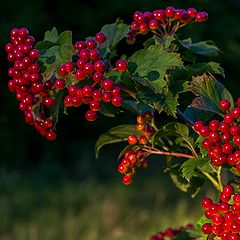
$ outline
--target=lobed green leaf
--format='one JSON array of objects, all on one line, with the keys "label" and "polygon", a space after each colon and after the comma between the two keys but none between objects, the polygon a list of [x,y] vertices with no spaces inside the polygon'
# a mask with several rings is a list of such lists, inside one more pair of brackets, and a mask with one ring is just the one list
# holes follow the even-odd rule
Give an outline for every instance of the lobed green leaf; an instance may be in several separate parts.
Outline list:
[{"label": "lobed green leaf", "polygon": [[102,147],[108,144],[116,143],[120,142],[127,141],[128,136],[132,134],[139,136],[141,133],[137,130],[135,125],[120,125],[111,129],[107,132],[101,135],[97,141],[95,145],[95,148],[96,158],[98,158],[99,152]]}]

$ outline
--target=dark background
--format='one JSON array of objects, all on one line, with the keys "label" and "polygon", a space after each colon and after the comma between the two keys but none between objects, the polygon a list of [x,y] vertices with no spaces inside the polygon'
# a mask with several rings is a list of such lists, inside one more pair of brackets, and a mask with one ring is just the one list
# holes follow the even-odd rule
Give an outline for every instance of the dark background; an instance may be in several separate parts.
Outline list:
[{"label": "dark background", "polygon": [[[134,123],[134,116],[123,114],[116,119],[101,117],[94,123],[87,124],[80,112],[75,112],[69,116],[63,116],[57,126],[58,136],[55,142],[49,142],[43,138],[31,127],[25,124],[22,114],[18,109],[15,97],[8,91],[7,84],[8,80],[7,71],[8,65],[3,47],[8,41],[11,28],[16,27],[27,27],[36,40],[42,40],[45,31],[50,29],[54,26],[61,32],[68,29],[72,30],[74,40],[80,40],[99,31],[104,24],[113,23],[118,16],[130,24],[132,13],[137,10],[153,10],[171,5],[181,8],[194,7],[201,11],[206,10],[209,14],[209,19],[207,23],[195,24],[187,27],[181,34],[182,39],[191,36],[194,41],[212,39],[222,51],[219,61],[225,69],[226,78],[221,81],[232,93],[235,98],[239,96],[240,30],[240,0],[227,0],[165,1],[149,1],[123,0],[119,1],[105,0],[99,1],[95,0],[81,1],[72,0],[44,1],[19,1],[15,0],[7,1],[0,0],[0,29],[1,33],[0,46],[0,102],[1,106],[0,117],[0,193],[2,198],[9,197],[16,187],[22,197],[22,183],[28,186],[26,191],[40,187],[54,189],[62,182],[71,181],[79,183],[87,183],[92,179],[100,184],[108,184],[114,180],[117,188],[119,187],[121,179],[116,170],[116,162],[117,152],[115,147],[105,148],[98,161],[94,157],[94,143],[99,135],[111,127],[121,123]],[[149,189],[143,178],[147,177],[151,186],[155,178],[159,179],[159,168],[161,166],[157,163],[136,177],[136,184],[135,193],[143,185]],[[12,234],[11,221],[5,226],[0,226],[0,233]],[[21,211],[17,206],[12,218],[17,212]],[[18,239],[11,236],[7,239]],[[25,215],[19,214],[20,218]]]}]

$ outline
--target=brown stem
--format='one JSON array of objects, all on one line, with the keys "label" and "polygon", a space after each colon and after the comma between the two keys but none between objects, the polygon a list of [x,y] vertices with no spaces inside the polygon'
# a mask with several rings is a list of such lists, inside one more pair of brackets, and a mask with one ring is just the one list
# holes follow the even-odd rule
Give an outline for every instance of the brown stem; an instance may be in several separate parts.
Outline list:
[{"label": "brown stem", "polygon": [[190,159],[194,158],[196,157],[188,154],[180,153],[166,151],[162,151],[154,148],[144,148],[141,150],[144,150],[150,153],[158,155],[165,155],[169,156],[182,157]]}]

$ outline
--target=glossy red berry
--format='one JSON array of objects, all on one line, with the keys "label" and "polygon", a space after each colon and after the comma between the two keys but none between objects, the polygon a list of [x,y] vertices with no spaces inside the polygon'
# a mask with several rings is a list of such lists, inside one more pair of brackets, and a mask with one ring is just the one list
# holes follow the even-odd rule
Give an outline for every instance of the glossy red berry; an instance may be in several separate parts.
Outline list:
[{"label": "glossy red berry", "polygon": [[133,145],[137,144],[138,140],[137,136],[135,135],[130,135],[128,138],[128,143],[129,145]]},{"label": "glossy red berry", "polygon": [[96,111],[88,110],[85,114],[85,118],[89,121],[91,122],[96,120],[97,116],[97,115]]},{"label": "glossy red berry", "polygon": [[130,185],[132,181],[132,180],[131,176],[127,176],[127,175],[123,177],[122,181],[124,185]]},{"label": "glossy red berry", "polygon": [[127,70],[128,66],[128,64],[126,60],[118,60],[116,64],[116,69],[117,67],[118,71],[123,72]]},{"label": "glossy red berry", "polygon": [[106,35],[102,32],[100,32],[96,34],[95,39],[98,43],[104,43],[106,40]]}]

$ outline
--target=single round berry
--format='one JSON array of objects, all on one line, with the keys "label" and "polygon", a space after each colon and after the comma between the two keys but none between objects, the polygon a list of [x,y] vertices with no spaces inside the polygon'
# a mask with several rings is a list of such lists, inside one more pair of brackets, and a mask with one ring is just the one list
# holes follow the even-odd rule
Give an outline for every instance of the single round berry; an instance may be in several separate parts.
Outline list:
[{"label": "single round berry", "polygon": [[132,180],[131,176],[127,176],[127,175],[123,177],[122,181],[124,185],[130,185],[132,181]]},{"label": "single round berry", "polygon": [[225,100],[221,100],[219,103],[219,106],[221,110],[225,111],[229,110],[229,109],[231,106],[231,104],[229,100],[223,99]]},{"label": "single round berry", "polygon": [[118,71],[123,72],[127,70],[128,66],[128,64],[126,60],[118,60],[116,64],[116,69],[117,67]]},{"label": "single round berry", "polygon": [[97,115],[96,111],[88,110],[85,114],[85,119],[86,117],[87,121],[91,122],[96,120],[97,116]]},{"label": "single round berry", "polygon": [[128,138],[128,143],[129,145],[133,145],[137,144],[138,140],[137,136],[135,135],[130,135]]}]

